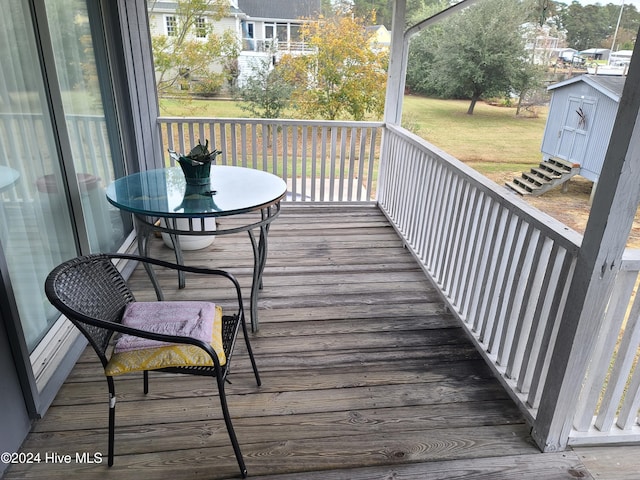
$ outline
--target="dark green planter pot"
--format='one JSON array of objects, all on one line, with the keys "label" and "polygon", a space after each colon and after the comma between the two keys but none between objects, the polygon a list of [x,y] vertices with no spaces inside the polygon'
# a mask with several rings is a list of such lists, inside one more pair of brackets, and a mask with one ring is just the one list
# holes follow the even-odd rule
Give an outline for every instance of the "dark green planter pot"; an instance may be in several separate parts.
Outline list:
[{"label": "dark green planter pot", "polygon": [[184,157],[180,157],[179,162],[185,177],[186,184],[189,185],[201,186],[210,184],[210,178],[211,162],[207,162],[200,165],[192,165],[191,161]]}]

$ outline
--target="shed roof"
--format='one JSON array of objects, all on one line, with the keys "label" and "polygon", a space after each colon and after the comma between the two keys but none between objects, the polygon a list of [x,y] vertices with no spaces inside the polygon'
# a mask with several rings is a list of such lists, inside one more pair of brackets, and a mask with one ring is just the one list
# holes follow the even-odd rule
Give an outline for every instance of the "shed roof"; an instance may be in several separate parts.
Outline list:
[{"label": "shed roof", "polygon": [[294,19],[316,17],[321,11],[320,0],[271,0],[267,1],[261,0],[238,0],[238,5],[239,9],[249,16],[254,18],[285,19]]},{"label": "shed roof", "polygon": [[617,102],[619,102],[626,79],[626,76],[614,75],[582,75],[548,86],[549,91],[568,86],[580,82],[584,82],[605,95]]}]

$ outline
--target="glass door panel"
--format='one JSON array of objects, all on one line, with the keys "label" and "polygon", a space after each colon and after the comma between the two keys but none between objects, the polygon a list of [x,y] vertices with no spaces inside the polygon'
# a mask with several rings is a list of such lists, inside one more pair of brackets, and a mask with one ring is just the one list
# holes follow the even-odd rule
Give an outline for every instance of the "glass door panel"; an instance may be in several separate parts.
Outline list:
[{"label": "glass door panel", "polygon": [[[102,39],[101,29],[88,21],[98,19],[98,0],[44,0],[45,10],[37,10],[38,21],[45,17],[48,28],[41,28],[36,36],[29,2],[22,0],[6,0],[0,20],[0,103],[0,253],[5,259],[12,291],[7,295],[15,300],[18,320],[28,351],[33,352],[60,316],[45,298],[43,284],[48,272],[59,263],[80,253],[118,250],[131,230],[129,219],[107,204],[104,188],[124,167],[112,98],[104,44],[95,42]],[[42,65],[46,66],[47,84]]]},{"label": "glass door panel", "polygon": [[27,347],[32,352],[60,315],[45,298],[43,287],[45,276],[56,264],[77,254],[75,230],[68,207],[57,143],[54,136],[54,127],[49,111],[32,23],[28,6],[21,0],[3,1],[3,13],[0,17],[0,63],[4,66],[0,71],[0,249],[6,260],[18,312]]},{"label": "glass door panel", "polygon": [[111,148],[109,133],[117,129],[107,129],[104,100],[110,97],[102,92],[94,47],[94,39],[89,21],[89,15],[86,0],[47,0],[45,4],[52,46],[55,59],[57,78],[61,94],[76,176],[68,181],[77,181],[91,252],[116,251],[124,241],[125,229],[120,211],[108,204],[104,190],[107,184],[115,179],[115,170],[123,168],[119,147]]}]

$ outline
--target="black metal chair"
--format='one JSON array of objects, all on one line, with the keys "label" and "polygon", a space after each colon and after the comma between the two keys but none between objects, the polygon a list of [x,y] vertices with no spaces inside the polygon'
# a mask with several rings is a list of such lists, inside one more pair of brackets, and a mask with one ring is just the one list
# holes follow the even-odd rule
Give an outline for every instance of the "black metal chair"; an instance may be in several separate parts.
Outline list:
[{"label": "black metal chair", "polygon": [[[261,382],[251,347],[246,326],[240,286],[232,275],[224,271],[178,265],[135,255],[117,254],[95,254],[72,259],[56,267],[48,276],[45,283],[45,291],[49,301],[78,327],[95,350],[104,367],[110,396],[109,411],[108,465],[112,467],[114,458],[115,416],[115,384],[109,363],[114,356],[113,352],[114,334],[119,333],[151,340],[166,342],[195,349],[208,360],[197,365],[175,366],[156,365],[151,368],[145,364],[129,371],[143,371],[144,393],[148,393],[148,370],[208,376],[214,377],[217,383],[225,423],[243,479],[248,474],[233,427],[225,394],[225,381],[229,372],[230,362],[237,337],[241,326],[257,384]],[[187,272],[225,277],[232,283],[237,299],[237,310],[231,315],[222,315],[221,341],[224,353],[216,352],[210,343],[192,337],[155,333],[124,325],[122,319],[126,306],[137,301],[114,263],[118,258]],[[162,292],[156,289],[158,300],[162,302]]]}]

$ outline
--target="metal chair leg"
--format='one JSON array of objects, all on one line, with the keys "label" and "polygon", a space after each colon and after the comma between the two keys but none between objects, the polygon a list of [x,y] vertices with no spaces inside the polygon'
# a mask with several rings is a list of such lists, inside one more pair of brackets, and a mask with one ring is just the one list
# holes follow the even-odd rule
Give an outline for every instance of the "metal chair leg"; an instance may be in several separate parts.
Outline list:
[{"label": "metal chair leg", "polygon": [[115,431],[115,410],[116,404],[115,387],[114,382],[112,377],[107,377],[107,379],[109,390],[109,413],[108,440],[108,465],[109,467],[113,466],[114,460],[114,453]]},{"label": "metal chair leg", "polygon": [[228,408],[224,387],[224,379],[218,374],[216,378],[218,385],[219,395],[224,419],[228,434],[231,441],[238,464],[241,472],[242,478],[247,478],[247,470],[233,426]]},{"label": "metal chair leg", "polygon": [[256,380],[258,386],[261,386],[261,381],[257,366],[252,349],[249,338],[248,334],[248,330],[244,318],[241,319],[243,334],[247,350],[252,366]]},{"label": "metal chair leg", "polygon": [[146,369],[143,373],[143,391],[145,395],[148,394],[149,390],[149,379],[148,372]]}]

